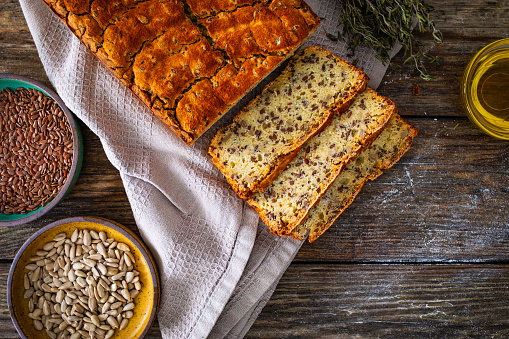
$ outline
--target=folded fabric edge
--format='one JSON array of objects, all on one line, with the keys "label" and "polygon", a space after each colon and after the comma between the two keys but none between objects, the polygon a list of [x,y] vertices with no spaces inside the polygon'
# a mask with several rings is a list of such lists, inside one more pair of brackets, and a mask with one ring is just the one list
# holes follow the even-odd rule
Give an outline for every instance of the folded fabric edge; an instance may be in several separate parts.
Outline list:
[{"label": "folded fabric edge", "polygon": [[254,243],[256,228],[258,221],[258,215],[244,203],[242,214],[242,221],[232,253],[230,260],[227,267],[222,276],[218,281],[214,290],[209,296],[207,305],[202,309],[202,315],[197,321],[195,325],[189,332],[189,338],[204,338],[208,336],[223,311],[235,288],[244,270],[244,268],[250,256]]},{"label": "folded fabric edge", "polygon": [[260,301],[266,298],[266,300],[261,307],[269,300],[272,294],[271,287],[275,287],[299,250],[303,242],[288,238],[281,237],[277,239],[277,243],[266,256],[261,264],[252,272],[246,276],[247,281],[240,281],[242,288],[238,293],[229,300],[216,324],[210,333],[208,338],[222,338],[228,335],[229,332],[240,323],[242,323],[242,319],[247,317],[254,305],[260,305]]},{"label": "folded fabric edge", "polygon": [[224,338],[231,338],[231,339],[244,337],[247,333],[256,320],[263,309],[272,296],[277,286],[279,279],[277,280],[262,297],[257,304],[253,305],[239,321]]},{"label": "folded fabric edge", "polygon": [[[191,327],[187,330],[187,334],[181,338],[206,338],[219,317],[232,294],[244,270],[246,264],[250,256],[256,237],[256,226],[258,223],[258,215],[244,203],[242,213],[242,221],[227,265],[211,291],[206,297],[205,305],[201,308],[200,315]],[[121,172],[122,181],[126,189],[126,193],[131,205],[137,205],[136,197],[131,195],[133,190],[128,188],[128,185],[132,185],[132,181],[143,181],[145,185],[150,185],[158,189],[150,183],[136,177],[131,176],[125,173]],[[135,219],[142,238],[146,241],[144,234],[145,227],[140,224],[139,216],[134,214]],[[153,253],[160,266],[159,256],[149,241],[147,244]],[[164,337],[164,323],[160,323],[161,331]],[[160,294],[164,297],[164,285]]]}]

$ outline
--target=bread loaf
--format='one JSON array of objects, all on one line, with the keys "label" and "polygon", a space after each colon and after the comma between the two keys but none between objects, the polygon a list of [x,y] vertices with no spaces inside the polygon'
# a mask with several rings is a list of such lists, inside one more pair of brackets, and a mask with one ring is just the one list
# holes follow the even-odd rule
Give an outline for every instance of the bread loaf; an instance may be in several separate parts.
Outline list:
[{"label": "bread loaf", "polygon": [[280,76],[264,88],[261,94],[244,107],[231,124],[219,131],[212,141],[209,150],[212,160],[225,176],[235,191],[241,198],[246,199],[256,192],[264,190],[280,172],[295,156],[305,142],[329,123],[335,112],[339,114],[347,109],[356,95],[365,89],[368,79],[362,71],[321,48],[315,47],[308,47],[295,55]]},{"label": "bread loaf", "polygon": [[396,113],[391,119],[387,126],[367,149],[363,150],[355,160],[348,164],[315,206],[310,211],[308,218],[293,231],[292,236],[303,241],[309,232],[309,242],[313,242],[328,229],[347,207],[352,203],[367,180],[373,180],[382,174],[382,170],[391,168],[403,155],[409,148],[417,132],[416,128],[402,120]]},{"label": "bread loaf", "polygon": [[342,115],[334,116],[331,123],[321,132],[306,142],[300,152],[268,187],[265,191],[253,195],[248,201],[258,212],[260,216],[273,233],[277,235],[291,235],[294,229],[306,219],[310,210],[319,200],[347,164],[358,155],[363,147],[371,142],[380,133],[396,110],[396,106],[387,98],[381,96],[369,88],[356,97],[350,108]]},{"label": "bread loaf", "polygon": [[249,0],[238,1],[178,0],[149,0],[145,1],[127,0],[86,0],[80,1],[58,0],[44,0],[50,8],[115,76],[139,97],[144,104],[186,142],[190,145],[247,92],[280,63],[292,54],[317,28],[320,20],[302,0],[280,0],[268,2]]}]

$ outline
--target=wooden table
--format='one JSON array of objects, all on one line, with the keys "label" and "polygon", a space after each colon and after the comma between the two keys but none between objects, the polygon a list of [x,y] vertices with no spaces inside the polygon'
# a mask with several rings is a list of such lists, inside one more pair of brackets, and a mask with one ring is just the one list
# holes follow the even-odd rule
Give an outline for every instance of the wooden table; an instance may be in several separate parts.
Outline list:
[{"label": "wooden table", "polygon": [[[441,66],[429,68],[438,81],[425,82],[407,68],[402,71],[389,70],[379,88],[381,93],[393,99],[406,119],[421,130],[412,147],[399,163],[375,181],[367,184],[356,200],[329,231],[313,244],[305,244],[281,280],[273,296],[247,334],[247,338],[318,337],[403,337],[509,337],[509,178],[509,143],[486,136],[474,128],[465,116],[460,104],[459,84],[462,71],[471,57],[487,43],[509,36],[509,0],[490,1],[428,0],[436,7],[432,17],[444,35],[444,43],[434,45],[425,36],[432,53],[438,56]],[[82,173],[72,193],[56,208],[40,220],[21,226],[0,229],[0,338],[18,338],[6,307],[6,279],[12,259],[24,241],[40,227],[61,218],[82,215],[92,215],[112,219],[136,230],[136,226],[118,173],[108,161],[97,137],[82,123],[85,151]],[[29,76],[50,86],[18,3],[14,0],[0,0],[0,71]],[[148,337],[161,337],[156,323]],[[412,94],[412,87],[420,85],[420,95]],[[395,59],[400,62],[405,59],[401,53]]]}]

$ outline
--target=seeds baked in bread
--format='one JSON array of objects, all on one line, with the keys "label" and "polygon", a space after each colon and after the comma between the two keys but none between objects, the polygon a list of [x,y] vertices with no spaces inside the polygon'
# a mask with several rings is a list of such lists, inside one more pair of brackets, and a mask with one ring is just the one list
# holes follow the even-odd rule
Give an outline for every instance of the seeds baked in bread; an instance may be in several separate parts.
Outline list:
[{"label": "seeds baked in bread", "polygon": [[363,147],[367,145],[378,136],[396,110],[396,106],[387,98],[368,88],[356,97],[349,109],[341,115],[334,117],[331,122],[324,130],[307,141],[300,152],[268,187],[265,191],[257,193],[246,201],[257,210],[260,216],[273,233],[277,235],[291,235],[294,229],[306,219],[310,210],[319,200],[347,164],[359,154]]},{"label": "seeds baked in bread", "polygon": [[80,1],[58,0],[44,0],[50,8],[112,73],[140,98],[161,120],[190,145],[233,105],[280,63],[292,54],[318,27],[319,19],[305,2],[300,0],[280,0],[268,2],[249,0],[236,1],[182,0],[149,0],[145,1],[127,0],[86,0]]},{"label": "seeds baked in bread", "polygon": [[234,190],[241,198],[246,199],[258,191],[263,191],[295,156],[305,142],[329,123],[335,113],[339,114],[347,109],[356,95],[364,90],[369,78],[360,70],[335,56],[327,50],[317,47],[308,47],[298,52],[279,76],[264,88],[261,94],[254,99],[235,117],[233,122],[218,132],[211,142],[209,152],[215,165],[220,169]]},{"label": "seeds baked in bread", "polygon": [[415,127],[402,120],[396,113],[391,119],[386,127],[369,147],[361,152],[357,158],[347,165],[319,201],[310,211],[308,218],[292,232],[292,236],[297,239],[304,240],[309,233],[309,242],[313,242],[328,229],[347,207],[352,203],[367,180],[373,180],[382,174],[382,170],[390,168],[406,153],[418,131]]}]

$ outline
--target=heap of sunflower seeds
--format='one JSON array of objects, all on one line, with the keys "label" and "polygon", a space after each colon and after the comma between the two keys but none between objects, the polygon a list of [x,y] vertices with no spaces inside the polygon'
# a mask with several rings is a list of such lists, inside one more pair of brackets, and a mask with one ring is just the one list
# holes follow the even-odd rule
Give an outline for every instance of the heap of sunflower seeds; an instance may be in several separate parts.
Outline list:
[{"label": "heap of sunflower seeds", "polygon": [[45,330],[50,338],[102,338],[107,339],[112,337],[117,329],[121,330],[127,327],[129,320],[134,314],[134,299],[139,293],[142,287],[139,277],[139,272],[134,269],[135,259],[127,245],[107,237],[106,233],[85,229],[81,230],[75,229],[70,238],[64,233],[58,234],[32,257],[29,264],[25,266],[26,272],[24,276],[24,298],[28,300],[29,317],[33,320],[33,326],[38,330]]}]

